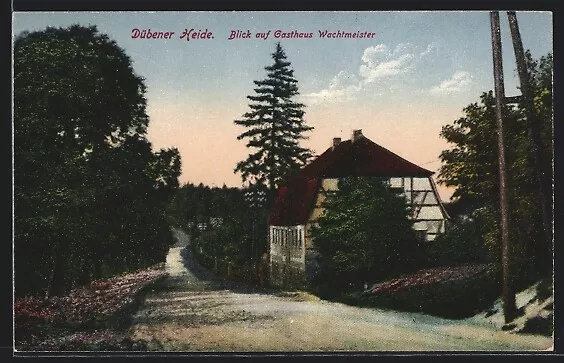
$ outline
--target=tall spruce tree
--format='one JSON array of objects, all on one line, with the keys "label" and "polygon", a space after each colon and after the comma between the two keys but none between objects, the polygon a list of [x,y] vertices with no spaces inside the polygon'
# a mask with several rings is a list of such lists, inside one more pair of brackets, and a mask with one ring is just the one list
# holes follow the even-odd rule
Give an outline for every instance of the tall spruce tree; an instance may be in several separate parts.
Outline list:
[{"label": "tall spruce tree", "polygon": [[253,149],[247,159],[239,162],[234,171],[241,173],[243,181],[266,186],[272,191],[287,177],[306,163],[312,155],[312,151],[299,145],[300,141],[308,138],[303,134],[314,127],[307,126],[303,118],[305,105],[292,100],[293,97],[299,94],[296,80],[281,44],[277,42],[275,50],[272,54],[273,64],[265,68],[267,75],[266,79],[254,82],[256,86],[254,94],[246,97],[254,103],[248,104],[251,110],[243,115],[243,120],[234,120],[235,124],[246,127],[247,131],[240,134],[237,139],[248,139],[246,146]]}]

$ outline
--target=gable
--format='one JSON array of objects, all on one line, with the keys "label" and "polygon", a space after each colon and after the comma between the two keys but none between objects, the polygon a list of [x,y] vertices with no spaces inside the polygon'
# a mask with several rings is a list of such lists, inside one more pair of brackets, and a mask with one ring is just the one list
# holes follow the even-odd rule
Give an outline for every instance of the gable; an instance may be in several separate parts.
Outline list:
[{"label": "gable", "polygon": [[321,180],[329,178],[341,178],[351,176],[374,177],[416,177],[427,178],[434,173],[418,166],[364,137],[353,140],[348,140],[329,148],[309,164],[300,170],[285,184],[279,187],[274,204],[270,211],[269,218],[269,226],[290,226],[307,224]]}]

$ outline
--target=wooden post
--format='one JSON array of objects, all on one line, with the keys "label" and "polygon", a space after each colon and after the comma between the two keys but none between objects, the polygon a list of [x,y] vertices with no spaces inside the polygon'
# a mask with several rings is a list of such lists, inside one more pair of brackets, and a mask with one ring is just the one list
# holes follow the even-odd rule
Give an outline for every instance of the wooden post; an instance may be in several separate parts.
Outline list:
[{"label": "wooden post", "polygon": [[529,74],[527,67],[523,46],[519,29],[515,11],[508,11],[507,14],[512,37],[513,45],[520,82],[520,87],[522,94],[522,99],[526,114],[528,131],[528,135],[531,145],[531,151],[533,158],[534,166],[539,198],[542,204],[542,208],[543,226],[546,240],[548,244],[550,255],[552,255],[552,209],[549,197],[550,192],[544,179],[542,171],[542,163],[541,144],[539,128],[539,121],[534,110],[534,96],[531,88]]},{"label": "wooden post", "polygon": [[413,216],[414,217],[415,217],[414,208],[414,195],[413,188],[414,186],[413,177],[410,177],[410,196],[411,212]]},{"label": "wooden post", "polygon": [[490,15],[492,39],[493,65],[495,85],[497,125],[498,133],[498,151],[499,173],[501,225],[502,243],[503,293],[502,291],[504,316],[506,324],[515,318],[517,311],[511,269],[509,230],[509,218],[508,195],[504,146],[503,125],[505,102],[504,84],[502,54],[502,48],[500,32],[499,15],[499,11],[491,11]]}]

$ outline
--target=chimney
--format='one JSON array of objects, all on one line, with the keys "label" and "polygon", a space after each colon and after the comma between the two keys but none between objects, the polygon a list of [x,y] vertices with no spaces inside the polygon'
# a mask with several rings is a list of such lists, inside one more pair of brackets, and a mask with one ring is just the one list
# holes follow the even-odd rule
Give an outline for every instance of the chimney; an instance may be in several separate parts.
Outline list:
[{"label": "chimney", "polygon": [[357,141],[363,137],[362,130],[360,129],[356,130],[353,130],[353,132],[351,140],[353,143]]},{"label": "chimney", "polygon": [[338,137],[334,137],[332,141],[332,150],[333,150],[340,144],[341,140],[342,139]]}]

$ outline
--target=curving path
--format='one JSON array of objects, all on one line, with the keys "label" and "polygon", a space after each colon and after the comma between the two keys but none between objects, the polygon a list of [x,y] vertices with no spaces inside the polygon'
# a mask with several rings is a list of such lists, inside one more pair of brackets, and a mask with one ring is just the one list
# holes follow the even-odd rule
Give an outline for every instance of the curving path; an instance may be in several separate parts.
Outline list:
[{"label": "curving path", "polygon": [[163,282],[162,287],[147,295],[145,302],[134,316],[130,334],[133,338],[146,340],[150,350],[163,351],[202,352],[242,352],[257,351],[266,352],[385,351],[468,351],[485,350],[534,351],[552,349],[552,339],[548,337],[520,335],[507,332],[472,319],[460,320],[449,320],[419,314],[355,307],[319,300],[306,294],[289,294],[254,290],[242,287],[218,278],[195,262],[187,246],[189,242],[188,237],[180,231],[174,230],[178,243],[170,249],[166,264],[169,275]]}]

